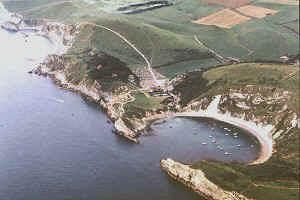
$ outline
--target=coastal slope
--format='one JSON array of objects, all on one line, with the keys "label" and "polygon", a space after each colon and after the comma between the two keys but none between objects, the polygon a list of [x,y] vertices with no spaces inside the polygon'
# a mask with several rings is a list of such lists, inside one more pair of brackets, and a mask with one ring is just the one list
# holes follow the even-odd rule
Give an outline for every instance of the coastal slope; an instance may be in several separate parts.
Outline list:
[{"label": "coastal slope", "polygon": [[[116,132],[137,143],[138,137],[155,119],[176,116],[193,116],[214,118],[246,129],[258,138],[262,146],[261,156],[251,165],[243,165],[235,163],[223,163],[215,161],[200,161],[190,165],[182,165],[169,159],[162,161],[162,166],[170,175],[175,176],[172,172],[174,166],[182,169],[176,173],[190,173],[203,178],[212,187],[223,191],[214,199],[222,199],[224,190],[227,195],[235,194],[242,198],[267,199],[299,199],[299,48],[298,41],[300,36],[295,23],[299,22],[299,11],[296,5],[269,3],[262,1],[255,1],[253,6],[259,6],[277,11],[275,15],[267,15],[263,18],[252,18],[245,22],[228,29],[200,24],[196,25],[193,21],[222,10],[222,6],[207,3],[207,1],[176,1],[174,5],[133,15],[127,15],[101,9],[101,4],[91,4],[84,1],[40,0],[42,1],[3,1],[6,7],[23,15],[18,21],[11,20],[4,26],[12,31],[19,31],[25,26],[40,27],[39,33],[50,36],[53,32],[68,36],[59,39],[65,48],[56,55],[51,55],[32,72],[50,77],[60,86],[79,93],[102,106],[115,124]],[[209,196],[201,183],[192,187],[205,196]],[[153,79],[153,74],[163,83],[158,88]],[[189,185],[190,179],[185,179],[184,183]],[[55,24],[56,21],[71,25]]]},{"label": "coastal slope", "polygon": [[[184,167],[189,169],[179,173],[188,173],[195,170],[203,172],[208,180],[219,186],[222,190],[233,191],[252,199],[298,199],[299,195],[299,136],[300,132],[299,125],[299,69],[298,64],[292,65],[288,65],[264,63],[246,63],[237,65],[225,66],[197,73],[191,73],[180,79],[175,87],[183,105],[185,105],[185,116],[211,117],[223,121],[235,123],[242,128],[246,129],[258,138],[263,137],[265,142],[260,141],[262,150],[261,154],[254,163],[247,165],[243,165],[236,163],[224,163],[216,161],[200,161]],[[162,161],[162,168],[170,174],[175,169],[177,165],[171,164],[175,161],[168,159]],[[196,187],[194,184],[193,189],[205,196],[208,195],[201,191],[202,186]],[[201,81],[205,83],[205,87],[197,85],[196,83]],[[189,181],[184,181],[184,184],[189,185],[193,183]],[[264,148],[268,149],[269,154],[264,154]],[[192,97],[186,93],[199,94]],[[184,89],[189,86],[190,91]],[[255,76],[260,73],[259,77]]]}]

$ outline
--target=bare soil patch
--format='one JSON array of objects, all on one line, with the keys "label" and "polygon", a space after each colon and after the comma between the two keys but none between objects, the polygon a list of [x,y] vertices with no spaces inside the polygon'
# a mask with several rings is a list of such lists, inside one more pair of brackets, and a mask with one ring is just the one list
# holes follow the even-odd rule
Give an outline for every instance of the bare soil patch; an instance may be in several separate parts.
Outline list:
[{"label": "bare soil patch", "polygon": [[228,29],[238,24],[242,23],[251,19],[251,18],[241,15],[236,12],[229,9],[224,9],[222,10],[217,12],[202,18],[192,22],[204,25],[214,25],[218,27],[224,28],[228,28]]},{"label": "bare soil patch", "polygon": [[268,15],[272,15],[278,12],[277,10],[274,10],[261,7],[250,5],[248,5],[235,9],[244,15],[256,18],[263,18],[267,16]]}]

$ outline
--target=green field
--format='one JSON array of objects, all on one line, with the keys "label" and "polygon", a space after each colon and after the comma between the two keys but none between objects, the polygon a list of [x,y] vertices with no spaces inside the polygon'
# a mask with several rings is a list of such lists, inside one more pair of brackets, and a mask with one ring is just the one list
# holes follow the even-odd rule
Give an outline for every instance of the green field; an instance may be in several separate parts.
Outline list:
[{"label": "green field", "polygon": [[[284,23],[292,29],[297,29],[297,23],[291,21],[299,20],[299,10],[297,6],[286,5],[255,2],[255,5],[277,10],[280,11],[273,16],[268,16],[263,19],[253,19],[245,23],[236,26],[231,29],[223,29],[212,26],[196,25],[190,21],[206,16],[222,8],[219,6],[207,4],[204,0],[176,0],[174,6],[167,7],[132,15],[119,14],[113,10],[111,12],[103,9],[103,1],[98,1],[94,4],[88,4],[81,0],[77,0],[70,2],[66,1],[52,0],[41,0],[37,1],[4,1],[5,6],[11,10],[17,11],[29,18],[44,18],[57,21],[63,21],[67,23],[78,23],[87,21],[106,26],[122,34],[138,47],[146,56],[152,62],[152,66],[164,75],[171,78],[176,75],[203,68],[208,68],[219,64],[203,45],[199,45],[194,38],[195,34],[203,44],[216,51],[224,57],[232,57],[240,59],[242,61],[280,61],[280,57],[284,55],[296,55],[299,53],[298,36],[293,31],[280,24]],[[93,48],[118,58],[122,61],[126,63],[131,70],[145,66],[143,59],[132,50],[121,40],[111,33],[99,28],[93,28],[91,32],[85,33],[89,36],[82,35],[88,39],[83,42],[78,39],[74,44],[75,48]],[[107,4],[117,7],[131,1],[119,1],[117,6],[114,1]]]},{"label": "green field", "polygon": [[163,105],[161,104],[162,100],[158,98],[149,97],[145,96],[145,94],[138,92],[139,93],[135,93],[134,96],[135,100],[132,102],[126,104],[125,107],[126,115],[125,113],[125,118],[135,118],[140,119],[144,117],[145,117],[145,113],[148,112],[154,111],[158,109],[163,109]]},{"label": "green field", "polygon": [[[279,122],[274,119],[280,115],[282,104],[287,104],[289,111],[296,112],[299,117],[299,67],[296,65],[246,63],[244,64],[226,66],[214,68],[204,72],[192,73],[188,74],[184,81],[175,87],[176,91],[181,93],[183,105],[189,102],[196,101],[204,97],[211,97],[220,94],[226,94],[232,89],[245,90],[247,85],[252,85],[252,91],[259,91],[261,96],[268,97],[272,96],[275,91],[289,91],[290,97],[287,101],[265,104],[253,107],[251,111],[242,111],[246,114],[254,115],[257,118],[265,118],[268,122],[276,125],[278,129],[285,129],[285,124],[289,117],[283,115],[283,121]],[[240,192],[248,197],[261,200],[268,199],[278,199],[295,200],[299,198],[299,143],[300,129],[298,127],[284,131],[275,141],[275,151],[272,157],[265,163],[258,165],[251,165],[247,166],[233,163],[225,163],[210,161],[200,161],[195,163],[193,167],[204,171],[208,179],[227,190]],[[239,113],[240,109],[227,105],[227,109],[234,113]],[[273,88],[271,90],[266,88]],[[254,95],[258,94],[254,92]]]},{"label": "green field", "polygon": [[[71,65],[66,69],[68,81],[78,85],[82,80],[93,83],[99,81],[104,92],[112,92],[121,85],[139,88],[139,79],[134,87],[128,83],[128,78],[136,69],[146,67],[145,62],[140,55],[119,37],[95,24],[105,26],[123,35],[141,51],[151,61],[151,66],[163,75],[170,79],[178,75],[186,74],[185,78],[175,86],[174,93],[180,94],[182,107],[205,97],[212,97],[219,94],[228,94],[231,89],[242,90],[251,84],[251,94],[256,95],[259,91],[264,98],[271,97],[276,92],[281,95],[288,90],[289,98],[270,104],[266,103],[255,106],[246,114],[262,118],[271,123],[276,120],[283,105],[287,105],[290,112],[295,112],[299,115],[299,66],[294,64],[283,64],[280,56],[299,56],[299,9],[297,5],[289,5],[270,3],[259,0],[251,2],[257,6],[278,10],[277,14],[260,19],[254,18],[244,23],[237,25],[230,29],[224,29],[213,26],[194,24],[192,21],[221,10],[221,6],[209,4],[204,0],[173,0],[174,5],[137,14],[127,15],[116,12],[118,7],[134,2],[141,2],[136,0],[108,1],[93,1],[75,0],[71,1],[57,0],[26,0],[21,1],[2,1],[9,10],[20,13],[27,18],[44,19],[71,24],[86,24],[80,26],[79,32],[72,46],[64,57]],[[203,170],[209,179],[224,189],[239,192],[249,197],[261,200],[272,199],[280,199],[293,200],[299,198],[299,128],[291,128],[276,140],[276,151],[269,161],[263,164],[246,166],[232,163],[224,163],[209,161],[199,161],[192,166]],[[167,109],[162,98],[155,98],[134,89],[131,93],[135,100],[124,105],[124,122],[130,126],[132,119],[142,119],[147,113]],[[240,64],[225,66],[210,51],[211,49],[226,58],[232,57],[241,60]],[[285,129],[284,120],[275,126]],[[234,112],[239,112],[238,108],[230,108]],[[104,66],[98,69],[99,64]],[[200,43],[194,39],[199,38]]]}]

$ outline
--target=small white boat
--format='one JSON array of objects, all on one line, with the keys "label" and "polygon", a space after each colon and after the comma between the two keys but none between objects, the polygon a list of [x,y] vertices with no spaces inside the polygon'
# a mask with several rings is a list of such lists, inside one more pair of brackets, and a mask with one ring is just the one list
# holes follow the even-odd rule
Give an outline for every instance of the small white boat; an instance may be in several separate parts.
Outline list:
[{"label": "small white boat", "polygon": [[231,132],[231,129],[224,127],[226,128],[222,128],[225,130],[229,132]]},{"label": "small white boat", "polygon": [[222,147],[218,145],[217,148],[217,149],[222,150],[223,150],[223,147]]}]

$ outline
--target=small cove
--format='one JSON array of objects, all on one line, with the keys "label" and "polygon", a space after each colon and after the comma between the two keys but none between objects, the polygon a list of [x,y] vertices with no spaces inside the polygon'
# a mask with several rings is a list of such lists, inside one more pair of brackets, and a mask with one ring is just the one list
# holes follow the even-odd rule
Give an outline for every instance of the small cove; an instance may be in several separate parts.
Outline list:
[{"label": "small cove", "polygon": [[[100,199],[179,199],[198,199],[199,197],[181,185],[169,179],[159,168],[159,159],[169,157],[187,163],[203,159],[209,159],[227,161],[249,162],[255,159],[259,151],[257,141],[241,130],[220,122],[206,119],[184,118],[174,118],[168,119],[162,123],[154,123],[146,136],[141,137],[141,145],[133,144],[122,138],[112,134],[112,124],[106,123],[108,119],[104,113],[94,105],[86,102],[78,95],[59,88],[48,79],[26,73],[45,59],[47,55],[55,52],[53,44],[43,37],[27,32],[28,37],[21,33],[10,33],[4,30],[0,29],[0,150],[0,199],[13,199],[17,200],[38,199],[52,200],[81,199],[93,200]],[[239,137],[234,137],[236,132]]]}]

